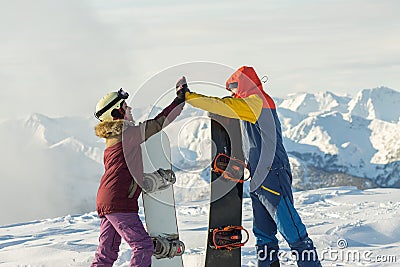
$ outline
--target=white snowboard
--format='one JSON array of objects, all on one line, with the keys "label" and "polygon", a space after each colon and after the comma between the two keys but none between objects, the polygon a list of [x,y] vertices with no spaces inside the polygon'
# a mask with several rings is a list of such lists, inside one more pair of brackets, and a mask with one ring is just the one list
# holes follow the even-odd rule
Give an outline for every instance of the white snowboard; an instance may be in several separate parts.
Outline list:
[{"label": "white snowboard", "polygon": [[[173,186],[171,185],[166,189],[150,193],[143,193],[143,201],[147,230],[150,236],[166,235],[175,235],[179,238],[175,208],[175,204]],[[161,132],[149,138],[146,142],[142,144],[142,151],[144,171],[146,173],[151,173],[161,168],[167,170],[172,168],[171,159],[171,151],[168,137],[162,130]],[[183,267],[182,256],[176,256],[172,258],[156,259],[153,255],[152,260],[152,267]]]}]

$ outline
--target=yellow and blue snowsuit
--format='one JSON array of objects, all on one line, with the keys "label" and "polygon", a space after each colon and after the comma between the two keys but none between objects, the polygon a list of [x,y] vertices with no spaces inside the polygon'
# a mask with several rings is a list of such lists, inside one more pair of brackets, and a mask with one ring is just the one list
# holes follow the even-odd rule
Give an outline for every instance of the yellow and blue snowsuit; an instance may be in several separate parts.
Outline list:
[{"label": "yellow and blue snowsuit", "polygon": [[267,267],[273,262],[278,261],[277,254],[279,249],[276,235],[278,230],[293,250],[300,254],[304,251],[315,253],[316,260],[298,258],[298,266],[305,267],[321,266],[317,258],[316,252],[312,241],[308,236],[306,229],[293,205],[293,197],[291,188],[292,176],[287,154],[283,144],[281,126],[278,118],[275,104],[271,97],[263,91],[262,84],[253,68],[244,66],[233,73],[226,83],[226,89],[232,83],[237,83],[237,91],[233,98],[220,98],[206,96],[190,92],[186,92],[186,101],[193,106],[217,114],[227,117],[240,119],[243,137],[243,150],[251,177],[250,192],[253,208],[253,231],[257,239],[257,250],[259,258],[259,267]]}]

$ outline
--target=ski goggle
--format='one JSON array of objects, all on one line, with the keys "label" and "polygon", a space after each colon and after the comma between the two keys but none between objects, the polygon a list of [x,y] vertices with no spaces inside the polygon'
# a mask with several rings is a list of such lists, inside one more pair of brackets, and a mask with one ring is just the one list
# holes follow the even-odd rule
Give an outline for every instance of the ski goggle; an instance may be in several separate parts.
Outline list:
[{"label": "ski goggle", "polygon": [[128,92],[126,92],[121,88],[120,88],[115,99],[114,99],[109,103],[101,109],[94,114],[97,119],[101,120],[100,117],[103,114],[112,107],[119,101],[122,99],[126,100],[129,96]]},{"label": "ski goggle", "polygon": [[116,93],[118,93],[118,97],[120,97],[120,99],[127,99],[129,97],[129,93],[124,91],[121,87],[118,92]]},{"label": "ski goggle", "polygon": [[232,91],[230,90],[234,89],[238,88],[238,82],[231,82],[233,83],[229,83],[228,86],[227,90]]}]

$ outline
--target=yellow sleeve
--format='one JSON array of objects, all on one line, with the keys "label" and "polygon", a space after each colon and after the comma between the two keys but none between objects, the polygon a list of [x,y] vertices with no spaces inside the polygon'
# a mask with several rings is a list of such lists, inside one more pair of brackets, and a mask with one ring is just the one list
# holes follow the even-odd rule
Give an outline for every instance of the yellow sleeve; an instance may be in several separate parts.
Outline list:
[{"label": "yellow sleeve", "polygon": [[263,104],[262,99],[256,95],[252,95],[246,98],[221,98],[209,96],[206,96],[192,92],[187,92],[185,95],[186,102],[193,106],[210,112],[216,114],[226,117],[244,120],[244,121],[248,121],[254,124],[258,119],[261,113]]}]

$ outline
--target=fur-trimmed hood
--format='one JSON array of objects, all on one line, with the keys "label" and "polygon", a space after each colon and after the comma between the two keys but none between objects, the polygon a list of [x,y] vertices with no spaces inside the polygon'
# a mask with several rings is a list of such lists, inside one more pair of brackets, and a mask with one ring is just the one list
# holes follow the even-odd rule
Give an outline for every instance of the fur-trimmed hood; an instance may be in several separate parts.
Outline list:
[{"label": "fur-trimmed hood", "polygon": [[95,129],[95,133],[98,137],[103,138],[108,138],[121,137],[124,127],[125,121],[123,120],[117,120],[113,121],[103,121],[96,125]]}]

